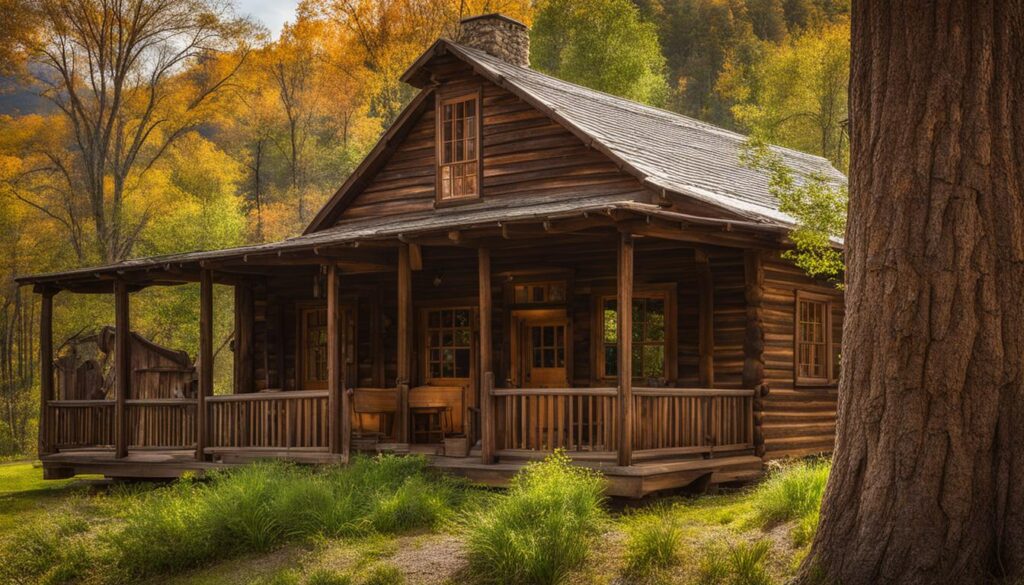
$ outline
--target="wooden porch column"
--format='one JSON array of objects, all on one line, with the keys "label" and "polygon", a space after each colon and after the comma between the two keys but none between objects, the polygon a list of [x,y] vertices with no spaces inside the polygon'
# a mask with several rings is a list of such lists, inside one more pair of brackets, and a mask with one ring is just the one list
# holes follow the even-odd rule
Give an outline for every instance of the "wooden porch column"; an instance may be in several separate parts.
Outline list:
[{"label": "wooden porch column", "polygon": [[764,419],[763,408],[763,398],[768,392],[768,388],[765,384],[765,362],[764,358],[765,338],[763,310],[764,288],[764,271],[761,251],[754,249],[744,250],[746,321],[744,344],[744,360],[742,374],[743,388],[755,390],[751,408],[751,437],[756,456],[765,455],[765,441],[762,424]]},{"label": "wooden porch column", "polygon": [[213,278],[211,270],[203,269],[200,275],[200,337],[199,360],[200,364],[199,379],[199,386],[197,395],[196,416],[197,431],[196,436],[196,451],[195,456],[197,460],[205,460],[205,449],[207,445],[208,427],[206,397],[213,395]]},{"label": "wooden porch column", "polygon": [[327,331],[329,410],[329,446],[331,454],[340,454],[343,462],[348,463],[350,452],[351,430],[349,401],[345,393],[342,355],[343,349],[341,341],[342,333],[342,312],[340,304],[340,272],[335,264],[328,265],[327,285]]},{"label": "wooden porch column", "polygon": [[620,236],[618,251],[617,292],[617,330],[619,419],[618,424],[618,465],[623,466],[631,465],[632,455],[633,421],[632,412],[633,408],[632,389],[632,312],[634,269],[634,243],[631,234],[624,233]]},{"label": "wooden porch column", "polygon": [[52,452],[52,446],[49,442],[49,435],[47,411],[47,403],[54,399],[53,337],[52,319],[54,290],[50,289],[43,289],[41,299],[39,343],[41,375],[40,382],[40,414],[38,426],[38,455],[44,455]]},{"label": "wooden porch column", "polygon": [[115,302],[115,389],[114,422],[115,458],[125,458],[128,453],[128,427],[126,401],[131,393],[131,353],[130,300],[127,282],[117,279],[114,284]]},{"label": "wooden porch column", "polygon": [[489,464],[494,462],[495,444],[493,400],[491,394],[494,380],[492,360],[492,307],[491,262],[490,249],[480,247],[478,254],[480,341],[480,422],[482,463]]},{"label": "wooden porch column", "polygon": [[413,326],[412,295],[412,280],[409,245],[402,245],[398,252],[397,283],[398,295],[397,322],[397,384],[399,389],[398,442],[405,443],[409,441],[409,387],[411,383],[412,336]]},{"label": "wooden porch column", "polygon": [[699,301],[698,336],[698,376],[701,388],[714,388],[714,305],[713,280],[709,258],[703,250],[697,249],[695,253],[696,272]]},{"label": "wooden porch column", "polygon": [[234,287],[234,316],[235,340],[234,363],[234,393],[250,393],[255,391],[254,380],[254,329],[255,311],[253,295],[253,286],[251,282],[246,281],[237,283]]}]

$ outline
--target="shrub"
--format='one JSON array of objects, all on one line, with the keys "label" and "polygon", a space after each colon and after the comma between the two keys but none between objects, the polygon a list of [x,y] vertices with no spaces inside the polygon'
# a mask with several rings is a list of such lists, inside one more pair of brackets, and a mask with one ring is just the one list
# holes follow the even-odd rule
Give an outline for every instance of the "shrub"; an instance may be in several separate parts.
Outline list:
[{"label": "shrub", "polygon": [[471,572],[481,581],[490,583],[547,585],[561,582],[572,569],[579,566],[586,557],[590,542],[598,532],[605,517],[602,505],[604,483],[599,474],[591,470],[572,466],[568,457],[559,451],[544,461],[528,465],[515,476],[506,495],[496,498],[493,504],[470,515],[466,528],[466,540]]},{"label": "shrub", "polygon": [[682,528],[669,509],[661,508],[635,515],[627,519],[625,528],[626,536],[625,551],[627,572],[641,576],[675,565],[680,561],[682,541]]},{"label": "shrub", "polygon": [[786,466],[771,474],[768,479],[757,488],[753,495],[753,503],[756,515],[763,524],[774,524],[794,520],[800,520],[818,512],[820,507],[830,468],[830,461],[823,459],[805,461]]}]

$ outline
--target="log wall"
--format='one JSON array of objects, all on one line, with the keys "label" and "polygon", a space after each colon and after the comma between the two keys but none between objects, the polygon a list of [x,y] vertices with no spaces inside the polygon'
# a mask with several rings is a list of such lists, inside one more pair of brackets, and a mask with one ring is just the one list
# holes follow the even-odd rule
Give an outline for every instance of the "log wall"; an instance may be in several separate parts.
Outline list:
[{"label": "log wall", "polygon": [[834,385],[799,385],[795,383],[794,364],[796,290],[830,295],[833,299],[833,343],[840,343],[843,313],[842,294],[830,285],[812,280],[799,269],[776,254],[764,254],[765,285],[764,305],[765,349],[765,378],[771,392],[764,400],[764,413],[765,457],[769,459],[829,452],[834,448],[837,392]]}]

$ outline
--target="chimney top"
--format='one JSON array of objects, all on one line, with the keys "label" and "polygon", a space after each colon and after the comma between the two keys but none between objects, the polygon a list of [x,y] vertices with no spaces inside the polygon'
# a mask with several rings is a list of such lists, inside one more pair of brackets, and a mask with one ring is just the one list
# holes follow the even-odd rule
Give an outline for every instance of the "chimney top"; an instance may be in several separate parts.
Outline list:
[{"label": "chimney top", "polygon": [[514,65],[525,67],[529,67],[529,34],[527,26],[519,21],[498,13],[493,13],[464,18],[460,22],[460,27],[457,43],[481,50]]}]

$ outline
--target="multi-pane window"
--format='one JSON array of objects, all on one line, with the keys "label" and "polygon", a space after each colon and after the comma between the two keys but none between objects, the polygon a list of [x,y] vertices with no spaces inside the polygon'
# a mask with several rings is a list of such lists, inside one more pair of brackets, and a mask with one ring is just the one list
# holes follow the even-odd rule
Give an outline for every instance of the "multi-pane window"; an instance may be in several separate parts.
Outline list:
[{"label": "multi-pane window", "polygon": [[326,308],[310,308],[302,310],[301,314],[303,335],[302,384],[304,388],[314,388],[325,387],[328,379],[327,366],[328,357],[327,342],[327,313]]},{"label": "multi-pane window", "polygon": [[531,327],[531,341],[532,353],[531,364],[533,368],[565,368],[565,325],[540,325]]},{"label": "multi-pane window", "polygon": [[428,378],[433,379],[466,378],[470,377],[470,371],[472,340],[472,328],[471,309],[437,309],[427,311],[426,326]]},{"label": "multi-pane window", "polygon": [[831,303],[828,298],[798,294],[796,303],[795,362],[797,381],[803,383],[830,383],[838,376],[838,344],[834,341],[836,334],[833,324]]},{"label": "multi-pane window", "polygon": [[439,146],[439,200],[443,201],[479,197],[479,139],[478,135],[479,117],[478,96],[474,95],[441,101],[438,128]]},{"label": "multi-pane window", "polygon": [[564,282],[549,282],[544,283],[518,284],[514,286],[514,302],[517,304],[528,304],[561,303],[565,301],[565,293],[566,291]]},{"label": "multi-pane window", "polygon": [[[666,326],[666,297],[662,295],[638,296],[633,299],[632,316],[632,376],[637,379],[666,378],[666,357],[668,353],[668,336]],[[603,348],[603,373],[605,377],[616,377],[618,372],[617,300],[613,297],[607,297],[602,300]]]}]

